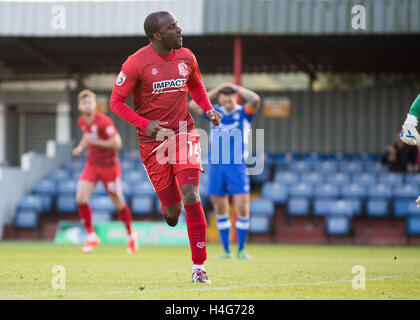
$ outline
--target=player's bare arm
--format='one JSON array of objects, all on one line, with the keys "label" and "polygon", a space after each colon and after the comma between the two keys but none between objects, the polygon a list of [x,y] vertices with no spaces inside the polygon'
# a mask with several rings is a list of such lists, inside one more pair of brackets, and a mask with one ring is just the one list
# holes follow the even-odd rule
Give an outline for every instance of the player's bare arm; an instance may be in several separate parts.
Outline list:
[{"label": "player's bare arm", "polygon": [[88,143],[85,137],[86,136],[82,136],[82,137],[79,143],[72,151],[73,156],[77,156],[76,157],[80,156],[83,151],[88,145]]},{"label": "player's bare arm", "polygon": [[250,90],[238,85],[233,85],[234,90],[245,100],[247,105],[251,108],[255,110],[258,110],[260,106],[261,99],[259,95],[251,90]]},{"label": "player's bare arm", "polygon": [[114,136],[109,139],[99,139],[95,138],[90,134],[86,133],[85,132],[84,137],[86,139],[87,143],[95,146],[101,148],[109,150],[117,150],[121,148],[122,147],[122,143],[121,138],[119,134],[115,134]]},{"label": "player's bare arm", "polygon": [[155,138],[159,132],[159,131],[164,130],[165,130],[165,128],[161,126],[164,126],[168,124],[168,122],[156,120],[154,121],[150,121],[147,126],[145,130],[146,133],[150,136]]}]

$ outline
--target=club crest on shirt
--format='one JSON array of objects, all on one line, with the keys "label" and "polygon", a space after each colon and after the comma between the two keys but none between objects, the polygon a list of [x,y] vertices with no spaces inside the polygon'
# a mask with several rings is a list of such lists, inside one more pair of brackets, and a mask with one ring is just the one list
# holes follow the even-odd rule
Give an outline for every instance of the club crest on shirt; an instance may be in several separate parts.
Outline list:
[{"label": "club crest on shirt", "polygon": [[154,75],[157,75],[158,71],[158,69],[156,68],[152,68],[151,72],[153,76]]},{"label": "club crest on shirt", "polygon": [[121,86],[123,84],[127,77],[126,76],[123,72],[120,72],[118,76],[116,81],[116,85]]},{"label": "club crest on shirt", "polygon": [[184,77],[186,77],[187,76],[189,72],[188,73],[188,68],[186,64],[183,62],[182,62],[178,64],[179,74]]}]

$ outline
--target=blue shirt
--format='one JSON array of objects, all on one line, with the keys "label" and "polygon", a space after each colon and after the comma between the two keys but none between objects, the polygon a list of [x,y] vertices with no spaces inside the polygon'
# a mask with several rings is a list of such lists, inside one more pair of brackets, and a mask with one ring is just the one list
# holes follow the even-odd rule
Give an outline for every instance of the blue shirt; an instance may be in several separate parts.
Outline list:
[{"label": "blue shirt", "polygon": [[246,105],[236,105],[232,111],[228,112],[223,106],[213,105],[214,109],[222,115],[222,118],[220,126],[214,126],[208,117],[204,114],[205,118],[209,120],[211,131],[210,136],[209,159],[209,164],[243,164],[248,155],[248,139],[252,122],[255,116],[255,113],[250,113],[246,111]]}]

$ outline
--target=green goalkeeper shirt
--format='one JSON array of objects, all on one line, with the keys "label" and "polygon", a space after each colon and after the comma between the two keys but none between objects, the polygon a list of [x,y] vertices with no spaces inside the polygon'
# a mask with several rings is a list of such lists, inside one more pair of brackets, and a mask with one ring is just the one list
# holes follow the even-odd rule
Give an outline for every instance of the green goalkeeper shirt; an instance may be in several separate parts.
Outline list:
[{"label": "green goalkeeper shirt", "polygon": [[412,104],[410,109],[409,114],[416,116],[417,118],[420,117],[420,94],[419,94]]}]

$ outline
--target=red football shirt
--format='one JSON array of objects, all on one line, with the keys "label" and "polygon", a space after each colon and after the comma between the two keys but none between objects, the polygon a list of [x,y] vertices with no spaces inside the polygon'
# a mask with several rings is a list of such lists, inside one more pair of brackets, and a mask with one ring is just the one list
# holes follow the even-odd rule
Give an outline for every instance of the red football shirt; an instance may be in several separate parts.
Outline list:
[{"label": "red football shirt", "polygon": [[[83,133],[87,133],[91,134],[95,138],[100,139],[107,140],[113,137],[118,132],[114,125],[113,121],[107,116],[101,113],[96,112],[93,119],[88,125],[83,115],[79,116],[78,123],[79,127]],[[89,144],[88,149],[88,154],[87,161],[93,164],[101,166],[114,166],[117,162],[117,150],[111,150],[102,148],[95,146]]]},{"label": "red football shirt", "polygon": [[[162,56],[156,53],[150,44],[139,50],[128,58],[123,65],[120,73],[113,88],[113,92],[125,98],[131,93],[133,94],[133,101],[136,113],[146,119],[153,120],[167,121],[169,123],[165,127],[170,129],[177,133],[179,130],[179,121],[187,121],[187,130],[190,131],[194,128],[194,121],[188,110],[187,85],[193,86],[199,81],[201,81],[201,76],[196,59],[192,52],[186,48],[174,49],[172,53],[168,56]],[[137,129],[137,135],[140,144],[149,143],[156,143],[156,139],[149,136],[142,130]]]}]

